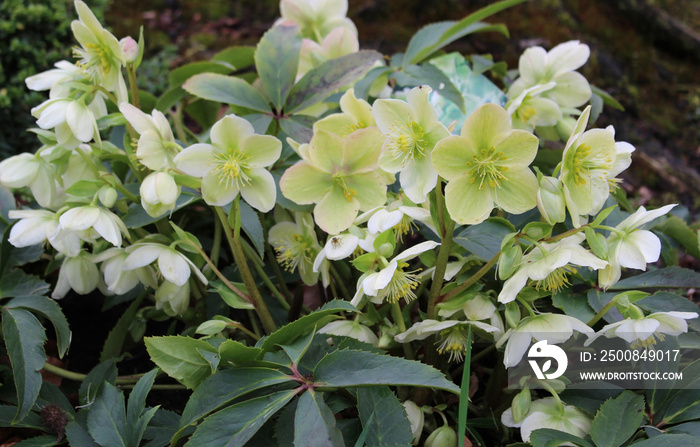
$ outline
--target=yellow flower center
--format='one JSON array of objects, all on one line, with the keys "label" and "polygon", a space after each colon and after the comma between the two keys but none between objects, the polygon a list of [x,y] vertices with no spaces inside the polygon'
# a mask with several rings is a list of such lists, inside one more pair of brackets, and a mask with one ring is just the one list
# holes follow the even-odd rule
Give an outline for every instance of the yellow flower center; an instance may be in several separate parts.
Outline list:
[{"label": "yellow flower center", "polygon": [[393,227],[395,231],[396,239],[397,241],[402,242],[405,235],[419,228],[415,223],[412,218],[405,214],[404,214],[402,218],[398,224]]},{"label": "yellow flower center", "polygon": [[403,271],[404,268],[408,267],[408,263],[404,262],[399,262],[397,267],[388,285],[378,293],[378,297],[391,303],[394,303],[403,298],[408,302],[412,301],[417,297],[414,291],[420,283],[416,274],[415,273],[421,269],[408,272]]},{"label": "yellow flower center", "polygon": [[409,161],[419,159],[425,156],[426,148],[425,134],[424,130],[419,124],[414,121],[406,122],[397,122],[391,124],[390,132],[387,136],[389,139],[388,150],[394,159],[400,161],[403,167]]},{"label": "yellow flower center", "polygon": [[574,182],[579,186],[587,183],[590,178],[595,176],[607,182],[609,173],[613,166],[613,160],[604,156],[600,151],[592,151],[591,146],[586,144],[581,144],[575,150],[572,165],[572,169],[574,176]]},{"label": "yellow flower center", "polygon": [[501,182],[509,180],[504,174],[509,168],[500,164],[510,159],[502,151],[496,152],[495,147],[488,149],[481,149],[478,154],[472,155],[472,161],[466,163],[469,173],[471,177],[469,183],[479,182],[479,188],[481,191],[485,182],[490,188],[501,187]]},{"label": "yellow flower center", "polygon": [[300,234],[294,233],[286,245],[283,241],[279,241],[274,247],[277,253],[276,257],[279,264],[286,270],[290,272],[293,272],[301,262],[313,263],[316,255],[309,242]]},{"label": "yellow flower center", "polygon": [[341,172],[337,172],[333,174],[333,181],[343,190],[343,194],[346,200],[351,201],[357,195],[356,191],[348,186],[345,179],[345,175]]},{"label": "yellow flower center", "polygon": [[340,136],[346,136],[352,133],[357,130],[362,129],[367,127],[367,124],[363,122],[359,121],[355,123],[347,125],[342,129],[342,135]]},{"label": "yellow flower center", "polygon": [[517,110],[517,115],[520,120],[526,123],[533,121],[537,114],[536,108],[528,106],[521,107]]},{"label": "yellow flower center", "polygon": [[578,272],[575,268],[569,265],[557,268],[553,271],[544,279],[536,282],[535,288],[539,291],[540,287],[546,291],[556,293],[566,286],[571,285],[568,279],[568,275]]},{"label": "yellow flower center", "polygon": [[458,326],[454,326],[454,327],[441,331],[440,335],[442,338],[442,343],[438,346],[437,350],[439,354],[449,353],[449,360],[450,362],[454,361],[461,362],[463,361],[463,357],[466,351],[467,343],[467,338],[464,333],[462,328]]},{"label": "yellow flower center", "polygon": [[214,163],[215,167],[213,171],[218,177],[220,184],[224,184],[227,188],[231,188],[234,184],[239,190],[251,183],[251,179],[249,175],[250,167],[247,162],[249,157],[239,151],[232,148],[227,148],[227,150],[218,153],[214,155]]},{"label": "yellow flower center", "polygon": [[111,60],[111,51],[101,45],[93,43],[89,43],[83,48],[74,47],[73,52],[74,56],[80,60],[76,65],[86,74],[90,75],[93,79],[100,75],[105,75],[110,72],[112,67]]},{"label": "yellow flower center", "polygon": [[665,340],[665,336],[662,334],[657,332],[653,332],[649,337],[644,340],[637,339],[629,346],[633,349],[642,349],[646,350],[656,345],[657,339],[662,342]]}]

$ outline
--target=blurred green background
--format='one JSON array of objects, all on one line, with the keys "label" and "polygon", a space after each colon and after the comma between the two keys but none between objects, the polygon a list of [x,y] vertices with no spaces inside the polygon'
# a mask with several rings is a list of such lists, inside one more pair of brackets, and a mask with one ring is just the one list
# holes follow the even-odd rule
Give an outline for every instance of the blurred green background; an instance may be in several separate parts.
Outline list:
[{"label": "blurred green background", "polygon": [[[627,140],[636,147],[633,168],[626,174],[624,186],[634,199],[636,205],[680,202],[693,210],[700,209],[700,8],[698,0],[539,0],[525,3],[500,13],[489,21],[505,23],[510,30],[510,39],[494,34],[479,34],[467,37],[447,48],[467,53],[488,54],[516,69],[519,56],[527,46],[538,45],[548,48],[567,40],[580,39],[592,48],[591,58],[580,71],[594,84],[610,93],[625,106],[625,113],[606,108],[596,124],[600,127],[615,124],[618,140]],[[139,27],[144,26],[147,48],[144,65],[139,70],[141,87],[157,95],[167,87],[167,73],[169,69],[190,61],[206,59],[218,50],[233,45],[254,45],[279,15],[277,0],[86,0],[118,38],[130,35],[137,39]],[[0,5],[0,115],[4,123],[0,128],[0,152],[2,156],[37,149],[36,139],[22,129],[34,125],[28,110],[43,101],[44,95],[27,91],[23,82],[24,77],[50,68],[53,63],[69,56],[73,42],[68,22],[76,16],[69,0],[4,0]],[[356,23],[362,47],[376,49],[386,54],[404,50],[410,38],[422,25],[437,21],[458,19],[492,2],[469,0],[443,0],[432,2],[421,0],[350,0],[349,16]]]}]

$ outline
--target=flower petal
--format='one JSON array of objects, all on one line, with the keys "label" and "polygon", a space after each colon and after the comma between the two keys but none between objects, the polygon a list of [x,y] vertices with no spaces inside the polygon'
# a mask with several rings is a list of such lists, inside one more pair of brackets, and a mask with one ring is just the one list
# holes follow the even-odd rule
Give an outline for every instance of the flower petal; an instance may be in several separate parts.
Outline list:
[{"label": "flower petal", "polygon": [[253,126],[245,119],[232,114],[224,117],[212,126],[210,137],[213,145],[224,151],[228,149],[236,150],[241,149],[243,140],[255,134]]},{"label": "flower petal", "polygon": [[238,196],[239,190],[237,186],[234,182],[228,183],[221,182],[219,177],[211,172],[208,172],[202,179],[202,183],[201,187],[202,193],[202,197],[207,204],[215,206],[225,206]]},{"label": "flower petal", "polygon": [[183,255],[171,249],[162,250],[158,258],[158,266],[163,277],[167,280],[178,286],[183,286],[188,281],[190,274],[190,267]]},{"label": "flower petal", "polygon": [[283,195],[288,199],[300,205],[310,204],[319,202],[330,190],[333,186],[332,176],[307,162],[301,161],[286,170],[280,180],[280,188]]},{"label": "flower petal", "polygon": [[501,182],[501,186],[493,189],[493,201],[500,207],[509,213],[514,214],[521,214],[535,207],[536,205],[536,195],[539,187],[536,176],[527,168],[518,170],[508,171],[506,173],[507,180]]},{"label": "flower petal", "polygon": [[347,200],[342,189],[338,186],[334,186],[330,190],[318,203],[314,209],[314,215],[316,222],[321,229],[330,234],[337,234],[349,228],[358,213],[360,207],[360,203],[354,196],[351,200]]},{"label": "flower petal", "polygon": [[464,176],[448,182],[445,191],[445,199],[447,208],[450,215],[456,222],[463,225],[468,224],[472,225],[484,221],[489,215],[494,208],[490,187],[479,189],[479,182],[470,182],[471,178]]},{"label": "flower petal", "polygon": [[275,137],[268,135],[251,135],[241,142],[242,150],[248,158],[246,161],[250,167],[257,168],[268,167],[275,163],[280,157],[282,145],[280,140]]},{"label": "flower petal", "polygon": [[263,168],[251,169],[249,174],[250,178],[250,183],[241,189],[241,195],[250,206],[262,212],[268,212],[274,207],[276,198],[276,188],[274,179],[269,171]]},{"label": "flower petal", "polygon": [[174,157],[177,168],[189,175],[196,177],[203,177],[213,169],[212,165],[215,149],[211,144],[199,143],[188,147]]}]

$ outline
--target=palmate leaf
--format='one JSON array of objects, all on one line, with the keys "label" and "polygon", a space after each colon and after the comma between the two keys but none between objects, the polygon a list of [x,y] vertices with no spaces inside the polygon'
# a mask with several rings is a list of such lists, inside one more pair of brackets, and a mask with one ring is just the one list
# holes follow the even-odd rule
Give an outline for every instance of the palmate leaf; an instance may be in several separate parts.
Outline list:
[{"label": "palmate leaf", "polygon": [[47,360],[43,345],[46,340],[45,330],[35,316],[27,310],[19,308],[15,309],[2,307],[2,326],[7,352],[12,366],[14,380],[17,396],[17,409],[14,421],[21,421],[30,411],[40,392],[42,381],[40,371]]},{"label": "palmate leaf", "polygon": [[299,446],[303,445],[309,447],[324,447],[328,446],[341,447],[345,445],[341,432],[336,426],[333,413],[323,399],[323,394],[308,390],[299,399],[296,409],[295,417],[294,440],[294,445]]},{"label": "palmate leaf", "polygon": [[313,373],[315,381],[322,387],[351,387],[385,385],[398,385],[428,387],[448,391],[459,395],[460,388],[452,382],[446,379],[442,372],[426,364],[397,357],[376,354],[364,351],[344,350],[333,352],[323,358],[317,365]]},{"label": "palmate leaf", "polygon": [[210,416],[202,422],[185,446],[190,447],[232,447],[243,446],[259,429],[264,423],[285,405],[298,393],[298,389],[282,391],[241,402],[230,406]]}]

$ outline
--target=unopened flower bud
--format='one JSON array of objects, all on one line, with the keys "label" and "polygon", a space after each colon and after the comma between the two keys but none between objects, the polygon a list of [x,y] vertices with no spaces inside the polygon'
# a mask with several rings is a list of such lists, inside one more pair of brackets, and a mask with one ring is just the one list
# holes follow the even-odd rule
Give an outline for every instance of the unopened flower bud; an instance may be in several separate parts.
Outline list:
[{"label": "unopened flower bud", "polygon": [[403,404],[405,410],[410,424],[413,437],[413,441],[412,444],[415,445],[419,442],[422,432],[424,424],[424,414],[420,407],[411,400],[406,400]]},{"label": "unopened flower bud", "polygon": [[519,268],[523,255],[522,248],[517,243],[501,253],[498,264],[498,270],[499,278],[503,280],[507,279]]},{"label": "unopened flower bud", "polygon": [[509,327],[517,327],[517,326],[521,319],[521,313],[520,308],[517,302],[512,301],[505,304],[505,314],[506,322]]},{"label": "unopened flower bud", "polygon": [[188,282],[186,282],[181,286],[174,284],[169,281],[165,280],[156,291],[155,295],[156,303],[156,309],[162,310],[168,315],[173,317],[177,315],[182,315],[187,309],[189,305],[190,286]]},{"label": "unopened flower bud", "polygon": [[566,204],[564,194],[561,183],[558,178],[550,177],[542,177],[536,197],[537,206],[541,214],[550,225],[564,221],[566,217]]},{"label": "unopened flower bud", "polygon": [[134,63],[138,59],[139,53],[139,47],[137,42],[131,37],[127,36],[119,41],[122,51],[124,55],[124,58],[127,63]]},{"label": "unopened flower bud", "polygon": [[531,398],[531,394],[529,389],[524,389],[514,397],[511,408],[512,412],[513,420],[516,422],[520,422],[528,413],[530,409]]},{"label": "unopened flower bud", "polygon": [[100,201],[105,207],[109,208],[113,207],[116,201],[117,197],[117,191],[113,188],[109,186],[105,185],[106,186],[102,186],[98,192],[98,196]]},{"label": "unopened flower bud", "polygon": [[140,188],[141,202],[142,206],[151,217],[159,217],[173,209],[180,194],[181,190],[171,175],[165,172],[155,172],[148,175],[143,181]]},{"label": "unopened flower bud", "polygon": [[435,430],[427,439],[425,443],[426,447],[457,447],[457,435],[453,429],[445,425]]}]

